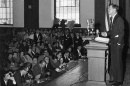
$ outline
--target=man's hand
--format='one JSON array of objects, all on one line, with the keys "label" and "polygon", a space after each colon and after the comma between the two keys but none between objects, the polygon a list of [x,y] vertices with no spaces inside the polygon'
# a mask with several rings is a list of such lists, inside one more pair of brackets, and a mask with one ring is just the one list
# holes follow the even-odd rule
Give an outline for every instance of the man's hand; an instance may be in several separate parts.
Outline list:
[{"label": "man's hand", "polygon": [[117,43],[117,45],[122,45],[119,43]]},{"label": "man's hand", "polygon": [[105,37],[107,36],[107,33],[105,32],[101,32],[101,35]]},{"label": "man's hand", "polygon": [[47,75],[50,75],[50,72],[47,72]]},{"label": "man's hand", "polygon": [[37,80],[40,79],[41,75],[40,73],[39,75],[35,76],[36,81]]},{"label": "man's hand", "polygon": [[118,35],[115,36],[116,38],[120,36]]}]

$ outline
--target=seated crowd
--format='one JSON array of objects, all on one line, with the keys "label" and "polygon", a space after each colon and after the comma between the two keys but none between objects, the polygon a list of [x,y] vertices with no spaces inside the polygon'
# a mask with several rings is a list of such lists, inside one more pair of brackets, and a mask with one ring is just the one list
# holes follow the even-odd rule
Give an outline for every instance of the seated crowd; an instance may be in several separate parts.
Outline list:
[{"label": "seated crowd", "polygon": [[2,59],[1,68],[2,66],[2,82],[3,80],[2,86],[25,86],[23,85],[26,81],[26,83],[30,83],[30,79],[39,83],[39,80],[46,80],[50,78],[51,77],[57,77],[59,73],[60,73],[66,70],[67,67],[69,62],[73,60],[74,61],[78,61],[82,56],[86,55],[86,51],[83,47],[82,33],[77,33],[71,32],[68,30],[63,31],[60,29],[52,30],[48,30],[44,29],[46,30],[22,30],[15,32],[15,34],[12,39],[12,40],[4,42],[7,48],[7,51],[4,51],[4,56]]}]

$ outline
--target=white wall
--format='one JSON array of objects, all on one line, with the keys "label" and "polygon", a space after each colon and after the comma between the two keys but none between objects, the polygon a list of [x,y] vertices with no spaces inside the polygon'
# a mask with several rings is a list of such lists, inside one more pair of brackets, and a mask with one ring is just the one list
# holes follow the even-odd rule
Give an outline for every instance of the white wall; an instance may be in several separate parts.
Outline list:
[{"label": "white wall", "polygon": [[54,10],[54,0],[39,0],[39,27],[42,28],[51,28],[53,24]]},{"label": "white wall", "polygon": [[86,26],[86,21],[87,19],[91,19],[94,18],[95,10],[94,11],[95,7],[95,3],[94,5],[95,1],[96,0],[80,0],[80,16],[81,26],[82,28],[86,28],[87,24]]},{"label": "white wall", "polygon": [[14,22],[13,26],[16,27],[24,27],[24,0],[13,0],[14,3],[13,4],[14,8],[13,9],[14,17],[13,15],[14,19],[14,20],[13,24]]}]

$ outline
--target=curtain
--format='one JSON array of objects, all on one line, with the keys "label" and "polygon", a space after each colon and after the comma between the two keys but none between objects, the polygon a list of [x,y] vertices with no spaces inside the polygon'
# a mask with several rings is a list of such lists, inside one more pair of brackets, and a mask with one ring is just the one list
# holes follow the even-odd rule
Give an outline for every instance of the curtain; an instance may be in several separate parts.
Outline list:
[{"label": "curtain", "polygon": [[128,39],[128,45],[130,48],[130,0],[124,0],[126,1],[125,4],[126,4],[125,7],[125,13],[126,25],[126,30],[129,32],[125,34],[129,36],[127,37]]}]

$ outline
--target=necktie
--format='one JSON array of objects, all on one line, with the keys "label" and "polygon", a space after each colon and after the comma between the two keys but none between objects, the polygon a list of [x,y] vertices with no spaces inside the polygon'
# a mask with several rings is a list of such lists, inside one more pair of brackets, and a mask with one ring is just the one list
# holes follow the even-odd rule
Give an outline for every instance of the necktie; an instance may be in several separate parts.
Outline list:
[{"label": "necktie", "polygon": [[112,30],[112,17],[110,17],[110,30]]}]

